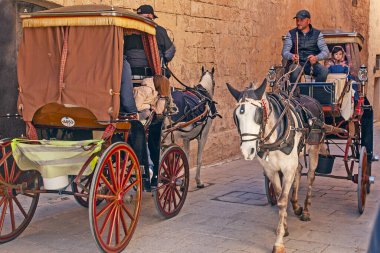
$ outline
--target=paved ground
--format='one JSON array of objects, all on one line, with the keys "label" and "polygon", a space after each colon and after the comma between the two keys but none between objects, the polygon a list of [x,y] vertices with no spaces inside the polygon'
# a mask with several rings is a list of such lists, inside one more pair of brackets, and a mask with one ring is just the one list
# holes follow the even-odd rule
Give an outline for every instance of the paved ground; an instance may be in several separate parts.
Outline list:
[{"label": "paved ground", "polygon": [[[185,253],[227,253],[270,252],[275,239],[275,229],[277,222],[277,208],[268,205],[264,193],[264,183],[261,167],[254,161],[235,160],[231,162],[205,168],[202,173],[204,181],[208,182],[208,187],[197,191],[193,182],[184,207],[178,216],[170,220],[162,220],[157,214],[150,194],[144,193],[142,211],[137,229],[125,252],[164,253],[180,252]],[[373,185],[371,194],[367,196],[367,201],[365,213],[360,216],[357,209],[357,185],[349,181],[317,177],[314,186],[312,204],[312,221],[306,223],[299,220],[288,207],[288,221],[290,236],[286,238],[287,253],[315,252],[336,253],[366,252],[370,233],[380,200],[380,163],[373,163],[372,174],[378,178],[377,184]],[[23,234],[14,241],[0,246],[0,252],[96,252],[97,248],[90,232],[87,209],[82,208],[70,197],[60,197],[56,195],[45,195],[42,200],[32,222]],[[343,162],[335,160],[334,174],[344,175]],[[377,124],[375,136],[375,152],[379,153],[380,124]],[[302,177],[301,202],[305,195],[306,178]]]}]

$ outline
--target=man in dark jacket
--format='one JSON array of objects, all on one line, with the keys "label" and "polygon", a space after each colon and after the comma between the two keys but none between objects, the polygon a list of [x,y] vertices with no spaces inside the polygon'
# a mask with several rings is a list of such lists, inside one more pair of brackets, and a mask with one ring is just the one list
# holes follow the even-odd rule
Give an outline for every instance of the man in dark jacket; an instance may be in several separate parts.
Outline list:
[{"label": "man in dark jacket", "polygon": [[[124,54],[126,55],[127,59],[131,66],[133,75],[143,75],[152,76],[152,72],[149,67],[148,62],[144,50],[142,42],[141,35],[132,34],[125,36],[124,49]],[[170,39],[167,33],[166,29],[156,24],[156,38],[160,57],[163,63],[167,63],[171,61],[175,55],[176,49],[174,45]],[[153,7],[149,5],[141,5],[137,10],[137,14],[153,20],[158,17],[154,13]]]},{"label": "man in dark jacket", "polygon": [[294,63],[300,63],[296,70],[291,73],[290,78],[290,82],[295,82],[303,66],[305,74],[314,76],[317,82],[325,82],[328,74],[328,69],[319,63],[318,61],[327,59],[330,54],[322,33],[318,30],[312,27],[310,13],[306,10],[299,10],[294,18],[296,21],[296,28],[289,31],[286,35],[283,47],[282,54],[283,58]]}]

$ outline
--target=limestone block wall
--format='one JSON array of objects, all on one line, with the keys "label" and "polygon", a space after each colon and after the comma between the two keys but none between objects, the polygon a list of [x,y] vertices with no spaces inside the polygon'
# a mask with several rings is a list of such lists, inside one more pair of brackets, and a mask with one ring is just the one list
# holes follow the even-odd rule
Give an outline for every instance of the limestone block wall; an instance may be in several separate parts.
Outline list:
[{"label": "limestone block wall", "polygon": [[380,99],[379,101],[380,93],[380,69],[376,69],[376,55],[380,56],[380,17],[378,14],[380,10],[380,2],[375,0],[371,0],[370,5],[370,13],[369,17],[370,19],[369,26],[368,53],[369,51],[368,58],[369,86],[368,90],[369,98],[373,105],[375,110],[375,119],[379,121],[380,117],[379,113],[380,111]]},{"label": "limestone block wall", "polygon": [[[232,119],[232,112],[235,106],[235,102],[228,92],[224,83],[228,82],[243,90],[250,81],[261,82],[270,66],[281,62],[282,35],[295,26],[295,22],[292,18],[299,9],[308,9],[312,16],[312,23],[316,28],[331,29],[335,28],[349,31],[356,29],[366,37],[367,33],[369,0],[360,0],[357,7],[352,7],[352,0],[307,0],[202,0],[133,0],[129,1],[117,0],[54,0],[53,2],[63,5],[84,4],[110,4],[135,9],[141,4],[151,4],[155,9],[159,17],[156,22],[167,28],[177,48],[177,54],[170,67],[178,77],[188,84],[197,84],[200,76],[200,70],[202,65],[209,69],[213,66],[216,68],[216,82],[215,99],[218,103],[218,110],[224,119],[215,119],[203,157],[204,163],[208,164],[239,155],[239,138]],[[190,160],[194,161],[195,146],[192,146],[192,156]],[[367,57],[365,52],[362,56]]]}]

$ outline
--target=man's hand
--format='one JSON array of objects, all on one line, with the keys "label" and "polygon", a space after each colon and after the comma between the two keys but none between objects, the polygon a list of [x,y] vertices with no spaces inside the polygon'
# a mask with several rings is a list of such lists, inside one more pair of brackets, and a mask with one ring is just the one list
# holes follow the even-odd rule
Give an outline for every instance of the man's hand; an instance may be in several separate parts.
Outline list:
[{"label": "man's hand", "polygon": [[308,59],[311,64],[312,65],[313,65],[318,62],[318,60],[317,56],[311,55],[310,56],[309,54]]},{"label": "man's hand", "polygon": [[297,54],[293,54],[292,59],[293,62],[298,62],[299,60],[299,55]]}]

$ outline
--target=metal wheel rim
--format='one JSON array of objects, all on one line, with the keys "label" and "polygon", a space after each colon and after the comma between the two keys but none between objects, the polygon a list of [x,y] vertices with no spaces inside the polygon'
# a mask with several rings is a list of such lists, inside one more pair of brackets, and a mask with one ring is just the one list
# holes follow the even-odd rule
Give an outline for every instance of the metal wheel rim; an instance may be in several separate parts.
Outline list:
[{"label": "metal wheel rim", "polygon": [[[88,194],[87,197],[76,196],[74,195],[75,200],[82,206],[86,208],[88,208],[89,204],[88,197],[89,199],[89,193],[86,194]],[[88,188],[88,190],[91,186],[91,183],[93,178],[93,174],[89,174],[91,175],[85,176],[82,178],[80,180],[81,183],[85,182],[84,186]],[[86,193],[86,191],[84,189],[79,188],[77,184],[74,182],[73,181],[71,187],[73,192],[78,193]],[[104,200],[98,200],[97,202],[97,206],[98,205]],[[78,190],[80,189],[80,191]]]},{"label": "metal wheel rim", "polygon": [[[10,241],[18,237],[26,228],[32,219],[38,204],[39,197],[39,193],[34,193],[31,191],[21,194],[17,193],[0,184],[0,244]],[[12,156],[12,151],[10,148],[10,143],[7,143],[1,146],[0,169],[0,181],[13,185],[18,184],[22,182],[38,184],[38,174],[33,171],[28,171],[24,172],[19,169]],[[26,180],[22,181],[24,177]]]},{"label": "metal wheel rim", "polygon": [[187,195],[189,183],[189,166],[186,155],[182,149],[176,146],[172,146],[165,150],[158,170],[157,187],[154,192],[155,202],[159,214],[165,218],[171,218],[177,215],[183,207]]},{"label": "metal wheel rim", "polygon": [[366,188],[366,180],[365,180],[367,165],[367,154],[365,146],[364,145],[361,149],[360,154],[358,170],[358,187],[357,191],[358,197],[358,209],[360,214],[364,213],[366,198],[367,191]]},{"label": "metal wheel rim", "polygon": [[273,206],[277,204],[277,199],[275,191],[273,185],[270,181],[268,177],[267,176],[263,176],[265,177],[265,187],[267,199],[269,204]]},{"label": "metal wheel rim", "polygon": [[[133,234],[137,224],[141,207],[142,187],[142,181],[139,163],[136,156],[131,148],[126,143],[115,143],[105,151],[100,159],[94,172],[94,180],[90,190],[89,205],[89,211],[91,231],[100,250],[104,252],[120,252],[127,246]],[[135,194],[130,200],[134,208],[131,212],[127,202],[129,195]],[[108,190],[104,196],[98,186],[105,186]],[[99,198],[105,200],[102,205],[97,206],[96,203]],[[131,182],[129,179],[134,172],[135,180]]]}]

